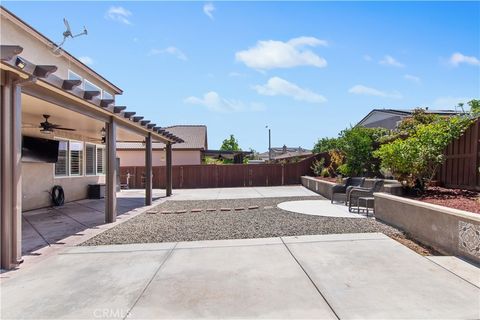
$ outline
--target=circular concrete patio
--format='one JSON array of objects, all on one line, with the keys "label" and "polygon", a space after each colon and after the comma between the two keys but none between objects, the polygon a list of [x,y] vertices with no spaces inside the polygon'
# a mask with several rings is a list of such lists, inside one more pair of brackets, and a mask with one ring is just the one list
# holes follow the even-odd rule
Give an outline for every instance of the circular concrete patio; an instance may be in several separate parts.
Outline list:
[{"label": "circular concrete patio", "polygon": [[349,212],[347,206],[340,204],[331,204],[330,200],[299,200],[297,201],[289,201],[280,203],[277,205],[280,209],[292,212],[304,214],[328,217],[351,218],[365,218],[364,215],[357,214]]}]

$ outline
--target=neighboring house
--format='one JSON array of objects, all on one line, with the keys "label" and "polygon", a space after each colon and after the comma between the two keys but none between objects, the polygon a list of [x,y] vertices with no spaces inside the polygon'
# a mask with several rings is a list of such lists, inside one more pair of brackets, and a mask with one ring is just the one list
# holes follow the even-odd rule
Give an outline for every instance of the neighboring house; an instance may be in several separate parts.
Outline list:
[{"label": "neighboring house", "polygon": [[[172,150],[172,161],[173,165],[197,165],[202,163],[203,153],[208,148],[207,133],[207,127],[204,125],[176,125],[164,128],[164,129],[177,136],[181,137],[184,142],[173,145]],[[145,166],[145,144],[141,142],[125,142],[117,141],[117,154],[120,159],[120,167],[137,166]],[[165,143],[153,143],[153,166],[166,166],[165,149]]]},{"label": "neighboring house", "polygon": [[[277,161],[293,159],[300,159],[305,158],[312,155],[312,151],[305,149],[301,147],[288,147],[285,145],[282,147],[271,147],[271,161]],[[261,153],[257,156],[262,160],[267,161],[269,160],[269,151]]]},{"label": "neighboring house", "polygon": [[[396,128],[400,121],[407,117],[411,116],[414,110],[415,109],[372,109],[363,119],[358,122],[357,126],[362,126],[370,128],[384,128],[392,130]],[[454,110],[429,110],[428,108],[424,108],[425,112],[430,114],[434,114],[444,116],[451,116],[456,115],[461,113]]]},{"label": "neighboring house", "polygon": [[[137,141],[160,142],[168,144],[168,155],[171,155],[171,146],[183,140],[128,110],[123,106],[115,106],[115,96],[122,93],[121,89],[63,49],[55,50],[55,43],[30,26],[5,8],[0,5],[0,71],[1,75],[0,144],[0,220],[3,228],[0,235],[1,251],[0,268],[11,269],[21,261],[22,237],[22,211],[51,206],[51,188],[56,185],[63,187],[66,202],[86,198],[89,184],[106,184],[105,222],[113,222],[117,218],[116,193],[118,169],[116,163],[116,141]],[[146,185],[145,204],[151,203],[151,183]],[[167,186],[167,195],[171,194],[171,174]],[[171,165],[166,168],[171,172]]]}]

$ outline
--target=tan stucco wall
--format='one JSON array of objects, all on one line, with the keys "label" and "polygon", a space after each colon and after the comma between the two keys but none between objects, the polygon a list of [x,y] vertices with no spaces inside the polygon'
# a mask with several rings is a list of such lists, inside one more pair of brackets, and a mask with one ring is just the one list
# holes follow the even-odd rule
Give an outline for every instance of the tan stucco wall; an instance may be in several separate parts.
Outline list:
[{"label": "tan stucco wall", "polygon": [[[0,22],[0,38],[3,45],[18,45],[22,47],[23,51],[20,56],[35,64],[50,65],[55,65],[59,68],[54,74],[63,79],[67,79],[69,69],[85,79],[111,94],[114,94],[113,90],[100,81],[78,65],[78,63],[66,55],[61,55],[57,53],[53,53],[54,47],[51,47],[8,19],[2,15]],[[78,38],[73,40],[69,39],[67,41],[85,41],[85,39]],[[79,27],[78,33],[82,31],[84,27]],[[60,31],[58,36],[61,37]],[[61,25],[64,26],[60,20]],[[77,31],[71,30],[75,33]]]},{"label": "tan stucco wall", "polygon": [[[172,161],[173,165],[196,165],[201,164],[201,152],[198,150],[172,150]],[[145,166],[145,152],[142,150],[117,150],[117,155],[120,159],[120,166]],[[153,150],[153,166],[166,166],[165,157],[165,151],[161,150]]]},{"label": "tan stucco wall", "polygon": [[480,252],[476,250],[480,243],[480,238],[477,236],[480,231],[480,215],[465,211],[445,207],[410,199],[382,193],[375,193],[375,218],[395,227],[403,230],[411,236],[424,244],[428,245],[444,254],[459,256],[480,263]]},{"label": "tan stucco wall", "polygon": [[65,201],[68,202],[87,198],[87,190],[88,184],[101,183],[105,183],[105,176],[99,176],[68,177],[54,178],[54,164],[46,163],[30,163],[22,162],[22,210],[25,211],[50,206],[51,202],[49,193],[54,185],[61,185],[65,193]]}]

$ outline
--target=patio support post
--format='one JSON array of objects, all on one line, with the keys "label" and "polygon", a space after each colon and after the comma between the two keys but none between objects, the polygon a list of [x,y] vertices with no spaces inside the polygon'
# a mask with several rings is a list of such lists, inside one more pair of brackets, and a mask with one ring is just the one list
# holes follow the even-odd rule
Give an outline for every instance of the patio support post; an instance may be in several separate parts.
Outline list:
[{"label": "patio support post", "polygon": [[12,104],[12,155],[11,153],[13,166],[12,170],[13,186],[12,192],[13,206],[13,219],[12,223],[13,231],[13,237],[14,241],[12,246],[14,257],[14,263],[20,263],[23,261],[22,256],[22,178],[22,164],[21,160],[22,144],[22,117],[21,100],[22,86],[14,83],[12,90],[13,97]]},{"label": "patio support post", "polygon": [[146,167],[145,180],[145,205],[148,205],[147,206],[152,204],[152,138],[151,133],[148,133],[148,135],[145,140],[146,140],[145,149],[145,162]]},{"label": "patio support post", "polygon": [[166,147],[166,196],[171,196],[172,194],[172,144],[169,142],[167,142]]},{"label": "patio support post", "polygon": [[106,190],[105,213],[105,223],[111,223],[116,221],[117,212],[116,207],[117,169],[116,156],[116,128],[117,124],[112,116],[109,121],[110,122],[105,123],[106,133]]},{"label": "patio support post", "polygon": [[1,95],[0,126],[0,156],[1,160],[0,173],[0,197],[1,251],[0,264],[2,269],[11,269],[21,262],[21,205],[22,195],[21,172],[21,88],[16,82],[16,78],[9,73],[5,72],[2,75]]}]

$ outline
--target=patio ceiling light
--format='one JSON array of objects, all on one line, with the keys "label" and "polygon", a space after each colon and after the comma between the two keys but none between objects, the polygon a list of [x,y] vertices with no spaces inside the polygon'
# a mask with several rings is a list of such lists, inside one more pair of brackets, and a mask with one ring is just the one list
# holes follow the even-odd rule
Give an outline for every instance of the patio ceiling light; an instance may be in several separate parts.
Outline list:
[{"label": "patio ceiling light", "polygon": [[43,134],[45,134],[49,135],[53,133],[54,132],[50,129],[42,129],[39,131]]},{"label": "patio ceiling light", "polygon": [[15,61],[15,65],[19,68],[22,69],[24,69],[26,65],[26,63],[21,57],[17,57]]}]

